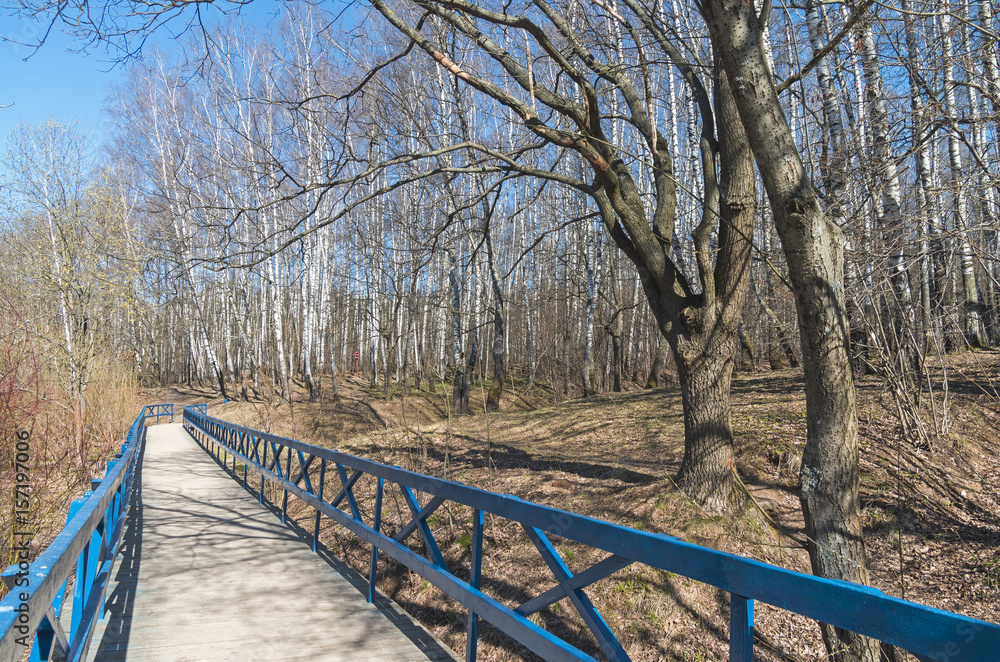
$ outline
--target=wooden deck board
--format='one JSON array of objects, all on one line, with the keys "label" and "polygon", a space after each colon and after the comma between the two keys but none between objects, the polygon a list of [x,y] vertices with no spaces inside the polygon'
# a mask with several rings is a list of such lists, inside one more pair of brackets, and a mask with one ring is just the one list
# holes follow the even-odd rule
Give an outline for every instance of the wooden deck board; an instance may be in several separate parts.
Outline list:
[{"label": "wooden deck board", "polygon": [[259,660],[453,660],[459,658],[385,597],[370,605],[359,590],[364,580],[336,559],[315,554],[304,540],[228,476],[177,424],[152,426],[148,432],[137,505],[133,506],[129,528],[109,587],[105,614],[96,627],[88,659],[104,662]]}]

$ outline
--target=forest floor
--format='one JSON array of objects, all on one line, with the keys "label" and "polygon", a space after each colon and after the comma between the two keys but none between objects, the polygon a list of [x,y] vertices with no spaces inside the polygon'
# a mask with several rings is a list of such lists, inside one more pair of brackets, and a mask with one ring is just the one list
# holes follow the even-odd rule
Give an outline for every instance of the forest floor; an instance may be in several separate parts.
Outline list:
[{"label": "forest floor", "polygon": [[[485,414],[480,389],[472,415],[449,417],[450,388],[438,387],[390,397],[353,376],[340,380],[340,402],[311,402],[300,388],[289,403],[258,401],[211,404],[209,413],[222,419],[621,524],[667,535],[809,573],[799,499],[797,463],[805,438],[805,401],[800,370],[737,374],[733,386],[737,468],[749,491],[779,528],[773,528],[754,508],[728,518],[710,517],[675,489],[672,479],[684,453],[679,389],[635,390],[551,404],[551,393],[540,384],[524,390],[507,387],[500,412]],[[867,552],[875,585],[886,593],[996,623],[1000,590],[1000,351],[985,351],[951,356],[927,375],[919,413],[930,434],[923,442],[903,434],[894,400],[883,379],[867,377],[857,380],[861,437],[861,500]],[[633,660],[727,660],[728,595],[684,577],[644,566],[631,566],[587,590]],[[549,588],[553,582],[527,538],[508,522],[487,520],[483,590],[511,605]],[[379,587],[458,651],[464,651],[465,609],[422,580],[383,563]],[[826,657],[817,625],[805,619],[758,602],[756,609],[756,660],[817,660]],[[448,563],[468,566],[470,516],[455,506],[430,519]],[[532,618],[601,659],[585,627],[569,605],[557,603]],[[481,626],[480,659],[492,662],[537,658],[487,626]],[[370,549],[331,525],[323,533],[327,546],[365,574]],[[568,540],[556,544],[570,568],[578,572],[602,556]],[[211,391],[178,387],[150,395],[178,403],[219,402]],[[948,405],[943,407],[943,367],[948,373]],[[302,508],[297,517],[306,525],[312,512]]]}]

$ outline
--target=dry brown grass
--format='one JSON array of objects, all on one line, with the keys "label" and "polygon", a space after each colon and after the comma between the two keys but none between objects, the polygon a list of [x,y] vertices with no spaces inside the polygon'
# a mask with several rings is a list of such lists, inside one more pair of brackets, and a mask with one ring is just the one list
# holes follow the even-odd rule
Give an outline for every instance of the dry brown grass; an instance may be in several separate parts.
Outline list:
[{"label": "dry brown grass", "polygon": [[129,367],[109,361],[100,364],[87,391],[88,409],[84,427],[85,465],[81,466],[72,441],[72,414],[55,380],[40,363],[39,378],[30,396],[33,405],[30,412],[11,422],[13,430],[30,431],[29,513],[16,522],[12,503],[16,473],[8,461],[12,458],[5,451],[1,489],[7,500],[4,508],[0,508],[0,530],[4,534],[0,546],[0,563],[5,569],[11,560],[11,547],[15,531],[31,532],[30,558],[35,558],[63,527],[70,503],[90,488],[90,478],[102,476],[107,463],[123,445],[128,430],[147,398],[140,393],[137,380]]}]

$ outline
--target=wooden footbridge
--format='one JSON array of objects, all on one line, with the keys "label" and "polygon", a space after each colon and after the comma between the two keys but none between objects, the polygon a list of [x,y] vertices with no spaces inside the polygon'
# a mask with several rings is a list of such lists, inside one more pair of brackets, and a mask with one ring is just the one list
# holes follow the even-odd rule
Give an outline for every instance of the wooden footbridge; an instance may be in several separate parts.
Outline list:
[{"label": "wooden footbridge", "polygon": [[[631,529],[245,428],[209,417],[204,407],[184,409],[183,424],[149,425],[173,414],[172,405],[146,406],[133,425],[122,451],[90,493],[72,505],[66,528],[35,562],[16,564],[2,574],[11,591],[0,604],[0,662],[19,659],[29,646],[31,660],[152,660],[164,662],[235,660],[451,660],[455,654],[374,589],[380,553],[418,574],[467,608],[467,660],[475,660],[481,618],[546,660],[631,659],[586,593],[585,588],[636,561],[713,585],[730,593],[730,662],[753,662],[753,601],[758,600],[895,645],[923,662],[1000,661],[1000,626],[900,600],[872,588],[805,575],[656,534]],[[519,605],[504,604],[481,590],[484,513],[521,525],[551,572],[553,587]],[[472,512],[469,560],[463,569],[448,566],[428,522],[445,502],[462,505]],[[322,521],[337,523],[371,546],[371,568],[367,579],[345,566],[319,544]],[[528,617],[562,599],[571,603],[593,635],[593,644],[569,644]],[[569,571],[550,540],[551,534],[605,551],[603,560],[576,575]],[[408,523],[390,530],[382,524],[383,498],[389,495],[408,509]],[[306,503],[314,513],[312,532],[285,522],[290,497]]]}]

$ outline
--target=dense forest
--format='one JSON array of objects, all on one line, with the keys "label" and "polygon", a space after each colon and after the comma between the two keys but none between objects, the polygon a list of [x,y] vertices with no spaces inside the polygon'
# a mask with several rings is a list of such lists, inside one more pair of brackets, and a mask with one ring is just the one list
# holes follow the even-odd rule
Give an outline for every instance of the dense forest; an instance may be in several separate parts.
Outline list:
[{"label": "dense forest", "polygon": [[[712,513],[736,507],[730,375],[803,364],[809,408],[801,485],[815,573],[868,582],[857,518],[857,426],[852,379],[863,374],[883,379],[906,437],[917,446],[948,429],[946,393],[929,387],[946,355],[1000,344],[1000,257],[998,213],[1000,58],[993,0],[773,3],[611,1],[495,3],[460,0],[374,1],[343,6],[290,3],[266,25],[140,4],[18,5],[129,66],[105,108],[114,130],[98,148],[78,126],[56,122],[21,128],[9,137],[3,160],[0,277],[4,408],[29,418],[42,400],[59,401],[51,418],[72,440],[72,467],[83,480],[116,438],[95,392],[122,394],[179,382],[209,385],[224,399],[287,399],[301,383],[312,399],[335,399],[344,373],[361,374],[387,398],[447,384],[453,414],[467,414],[474,382],[487,385],[486,411],[502,409],[510,385],[545,385],[555,401],[678,382],[684,407],[685,451],[677,483]],[[853,659],[878,659],[877,647],[833,629],[825,634],[830,649],[847,648]],[[141,48],[147,35],[168,20],[179,37],[172,48]],[[5,416],[4,439],[23,422]]]}]

